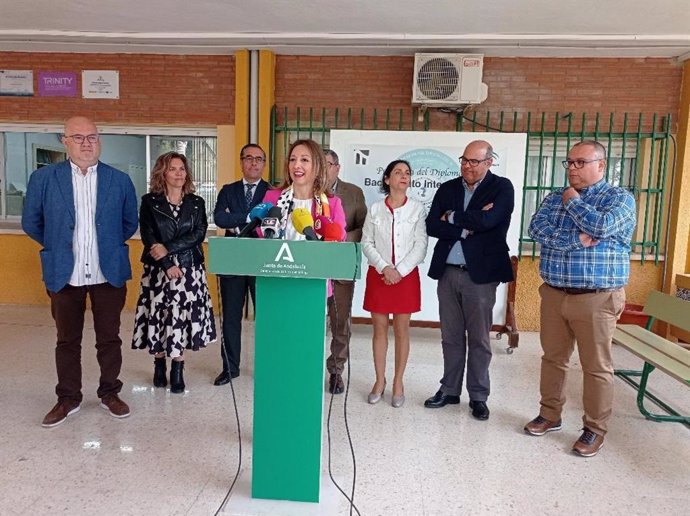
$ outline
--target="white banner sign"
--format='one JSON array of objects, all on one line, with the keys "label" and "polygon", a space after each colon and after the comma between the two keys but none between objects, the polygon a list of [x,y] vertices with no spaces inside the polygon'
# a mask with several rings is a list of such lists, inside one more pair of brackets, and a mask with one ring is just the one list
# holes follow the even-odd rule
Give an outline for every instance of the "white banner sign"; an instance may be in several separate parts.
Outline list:
[{"label": "white banner sign", "polygon": [[5,96],[34,96],[33,79],[33,71],[29,70],[0,70],[0,95]]},{"label": "white banner sign", "polygon": [[[493,147],[496,155],[491,170],[495,174],[510,178],[515,190],[515,206],[508,234],[508,243],[512,256],[518,253],[526,143],[526,133],[469,133],[447,132],[377,131],[332,130],[330,134],[330,147],[339,155],[341,167],[340,178],[362,187],[368,207],[384,197],[379,188],[383,172],[390,161],[398,159],[406,159],[412,165],[412,183],[408,196],[424,203],[428,212],[434,195],[441,184],[460,175],[459,158],[467,144],[476,139],[486,139]],[[419,266],[422,279],[422,310],[411,317],[415,320],[439,322],[436,281],[429,278],[427,274],[436,239],[430,237],[426,260]],[[352,312],[353,317],[368,317],[369,313],[363,310],[364,279],[369,264],[363,256],[362,280],[356,283]],[[497,293],[497,299],[493,314],[494,324],[503,325],[505,321],[507,286],[501,283]]]},{"label": "white banner sign", "polygon": [[119,99],[119,72],[106,70],[84,70],[82,73],[82,94],[83,98],[98,99]]}]

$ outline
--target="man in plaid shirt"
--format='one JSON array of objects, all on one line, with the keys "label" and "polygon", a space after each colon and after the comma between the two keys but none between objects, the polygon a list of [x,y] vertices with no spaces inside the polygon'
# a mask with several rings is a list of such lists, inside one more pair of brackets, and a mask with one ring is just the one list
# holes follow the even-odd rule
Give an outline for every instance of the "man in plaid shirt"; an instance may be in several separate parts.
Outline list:
[{"label": "man in plaid shirt", "polygon": [[611,353],[612,335],[625,303],[624,285],[628,282],[630,263],[630,244],[636,220],[635,200],[628,191],[610,185],[604,180],[606,149],[597,141],[583,141],[573,146],[563,164],[567,171],[570,186],[554,191],[546,197],[529,225],[529,235],[541,245],[540,274],[544,282],[539,289],[541,300],[541,321],[540,338],[543,351],[540,382],[541,406],[539,415],[524,427],[526,433],[537,436],[561,429],[561,414],[565,399],[565,383],[569,360],[576,342],[583,371],[584,431],[573,447],[573,452],[584,457],[595,456],[602,446],[613,404],[613,369]]}]

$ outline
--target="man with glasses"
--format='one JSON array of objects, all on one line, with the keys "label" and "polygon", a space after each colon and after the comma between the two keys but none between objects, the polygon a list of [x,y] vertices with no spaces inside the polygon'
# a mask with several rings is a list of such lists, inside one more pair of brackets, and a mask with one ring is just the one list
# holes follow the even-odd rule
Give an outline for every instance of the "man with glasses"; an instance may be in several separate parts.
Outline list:
[{"label": "man with glasses", "polygon": [[30,177],[22,220],[23,230],[42,246],[41,259],[44,280],[57,330],[55,357],[58,381],[56,388],[58,402],[43,420],[43,427],[54,427],[79,410],[82,399],[81,347],[87,296],[90,300],[96,338],[97,359],[100,367],[100,379],[97,393],[103,407],[115,418],[129,417],[130,407],[117,396],[124,384],[118,379],[122,363],[120,331],[120,316],[126,299],[126,281],[132,277],[127,240],[135,233],[138,224],[135,188],[128,175],[99,161],[101,145],[97,127],[86,117],[72,117],[65,123],[63,142],[70,160],[38,169]]},{"label": "man with glasses", "polygon": [[573,453],[585,457],[595,456],[602,447],[612,409],[614,380],[611,350],[613,330],[625,304],[624,285],[628,282],[630,263],[630,246],[636,218],[634,197],[627,191],[610,185],[604,179],[606,168],[606,149],[597,141],[584,141],[574,145],[563,164],[567,172],[569,186],[550,193],[544,200],[532,219],[529,228],[529,236],[541,245],[540,274],[544,282],[540,287],[541,307],[540,341],[543,351],[540,382],[541,406],[539,415],[524,427],[526,433],[536,436],[561,429],[561,414],[565,400],[565,383],[569,360],[574,350],[576,340],[583,373],[583,433],[573,446]]},{"label": "man with glasses", "polygon": [[[332,280],[333,288],[333,295],[328,300],[328,313],[332,335],[331,346],[331,354],[327,360],[327,369],[329,374],[328,393],[339,394],[345,390],[342,376],[347,358],[351,332],[351,310],[354,287],[354,281],[342,280]],[[338,155],[332,149],[325,152],[327,164],[327,189],[340,198],[346,215],[347,242],[360,242],[367,209],[363,192],[359,186],[343,181],[339,178],[340,167]]]},{"label": "man with glasses", "polygon": [[[218,195],[214,213],[214,221],[217,226],[226,230],[225,236],[237,236],[247,223],[247,217],[252,208],[261,202],[270,185],[262,177],[266,161],[266,154],[259,145],[250,143],[241,148],[240,157],[243,179],[223,186]],[[240,375],[241,337],[243,310],[249,294],[255,306],[255,277],[227,275],[220,277],[220,290],[223,316],[222,327],[223,338],[221,352],[223,369],[213,382],[217,386],[224,385]]]},{"label": "man with glasses", "polygon": [[425,402],[426,408],[441,408],[448,404],[459,404],[465,368],[467,363],[466,389],[469,395],[469,405],[473,417],[479,420],[487,420],[490,413],[486,402],[490,393],[489,365],[492,357],[490,333],[498,283],[513,281],[512,267],[506,238],[514,205],[514,188],[509,179],[495,175],[490,171],[494,153],[491,145],[482,139],[469,143],[460,159],[461,177],[446,182],[439,188],[433,200],[426,222],[428,235],[438,238],[428,273],[431,278],[438,280],[437,290],[444,362],[444,372],[439,391]]}]

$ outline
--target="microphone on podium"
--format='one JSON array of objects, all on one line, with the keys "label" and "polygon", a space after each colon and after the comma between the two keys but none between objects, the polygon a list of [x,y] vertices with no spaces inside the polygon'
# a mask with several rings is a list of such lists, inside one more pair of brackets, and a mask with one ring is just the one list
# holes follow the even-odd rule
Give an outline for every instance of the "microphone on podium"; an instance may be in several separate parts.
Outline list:
[{"label": "microphone on podium", "polygon": [[345,232],[341,225],[322,215],[317,217],[314,223],[315,232],[321,237],[323,241],[341,241]]},{"label": "microphone on podium", "polygon": [[280,232],[280,226],[282,211],[280,207],[275,206],[269,210],[268,214],[263,219],[261,223],[261,231],[264,239],[272,239],[277,238]]},{"label": "microphone on podium", "polygon": [[250,211],[249,216],[250,221],[240,232],[237,237],[246,237],[250,235],[261,223],[262,219],[267,215],[269,211],[273,206],[273,204],[269,202],[270,203],[259,203]]},{"label": "microphone on podium", "polygon": [[292,224],[298,233],[305,235],[307,240],[318,240],[318,237],[314,231],[313,224],[314,226],[314,221],[312,215],[307,209],[301,208],[296,208],[291,215]]}]

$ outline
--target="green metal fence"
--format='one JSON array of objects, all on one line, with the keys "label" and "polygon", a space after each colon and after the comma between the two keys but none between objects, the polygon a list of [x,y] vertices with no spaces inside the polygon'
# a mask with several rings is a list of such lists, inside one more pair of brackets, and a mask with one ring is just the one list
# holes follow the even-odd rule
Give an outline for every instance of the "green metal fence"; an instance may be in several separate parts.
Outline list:
[{"label": "green metal fence", "polygon": [[[536,256],[539,246],[526,235],[529,221],[543,199],[548,193],[565,185],[568,179],[561,163],[571,146],[578,141],[594,139],[601,142],[608,149],[606,179],[613,184],[626,188],[634,194],[638,208],[637,226],[631,249],[643,262],[652,259],[657,263],[665,251],[669,180],[674,165],[672,155],[671,114],[592,114],[511,112],[459,113],[450,115],[419,111],[415,108],[378,110],[298,108],[274,108],[272,115],[271,168],[275,181],[282,173],[282,164],[290,143],[300,138],[312,138],[328,149],[331,129],[423,131],[434,130],[450,130],[470,132],[523,132],[527,134],[522,211],[520,215],[520,256]],[[450,117],[454,117],[454,125],[447,126]]]}]

